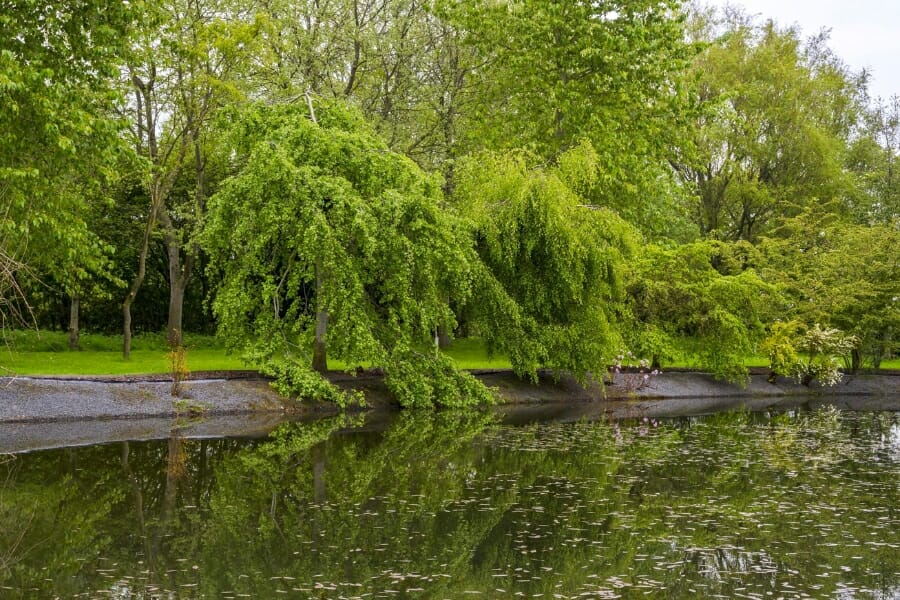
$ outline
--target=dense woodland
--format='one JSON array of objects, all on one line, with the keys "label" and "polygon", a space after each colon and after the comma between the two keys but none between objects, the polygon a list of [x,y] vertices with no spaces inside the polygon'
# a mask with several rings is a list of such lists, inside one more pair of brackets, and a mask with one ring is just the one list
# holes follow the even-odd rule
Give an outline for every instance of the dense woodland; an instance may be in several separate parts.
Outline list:
[{"label": "dense woodland", "polygon": [[127,357],[133,332],[166,330],[170,345],[180,346],[182,332],[218,332],[229,346],[274,376],[281,390],[343,402],[349,400],[318,375],[329,359],[383,369],[389,387],[405,405],[460,405],[489,400],[491,393],[433,348],[459,337],[479,337],[526,378],[544,367],[585,377],[631,355],[663,367],[676,356],[691,356],[721,377],[740,381],[746,355],[764,353],[781,374],[828,381],[841,358],[852,368],[875,365],[898,352],[900,331],[900,100],[869,97],[866,72],[853,72],[829,49],[827,35],[799,31],[731,9],[721,12],[672,0],[131,0],[0,0],[0,314],[4,326],[70,330],[73,349],[82,330],[122,334]]}]

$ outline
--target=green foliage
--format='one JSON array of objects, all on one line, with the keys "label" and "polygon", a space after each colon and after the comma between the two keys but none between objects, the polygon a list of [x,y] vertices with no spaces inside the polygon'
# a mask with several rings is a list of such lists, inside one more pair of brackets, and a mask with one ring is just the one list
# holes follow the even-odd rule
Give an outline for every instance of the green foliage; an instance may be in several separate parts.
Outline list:
[{"label": "green foliage", "polygon": [[477,113],[481,146],[494,149],[526,146],[545,157],[557,155],[586,137],[599,149],[602,175],[612,180],[630,181],[626,168],[640,164],[638,158],[661,149],[674,121],[681,117],[679,102],[679,71],[687,65],[692,49],[685,42],[678,0],[634,0],[600,3],[545,0],[482,0],[451,3],[450,17],[471,34],[470,39],[490,60],[484,69],[480,92],[485,95]]},{"label": "green foliage", "polygon": [[569,371],[580,377],[603,370],[621,345],[614,318],[621,299],[620,281],[625,259],[633,251],[636,236],[634,230],[611,210],[588,204],[578,191],[595,183],[598,156],[592,146],[586,142],[562,155],[556,167],[539,166],[537,158],[521,151],[505,154],[484,153],[465,160],[458,167],[454,200],[459,210],[471,218],[479,255],[487,270],[478,274],[475,300],[465,307],[466,323],[487,341],[489,349],[507,353],[517,374],[534,378],[539,367]]},{"label": "green foliage", "polygon": [[295,397],[320,402],[331,402],[342,408],[346,408],[350,406],[366,406],[365,400],[361,392],[342,390],[306,365],[302,365],[283,357],[265,359],[261,364],[260,372],[273,378],[272,387],[281,394],[288,397]]},{"label": "green foliage", "polygon": [[856,178],[856,190],[846,201],[850,213],[858,223],[887,225],[900,219],[900,178],[896,176],[900,149],[900,96],[894,95],[887,100],[878,99],[865,115],[858,135],[848,146],[845,164]]},{"label": "green foliage", "polygon": [[671,160],[686,187],[698,198],[695,219],[703,234],[726,240],[756,240],[783,217],[793,215],[816,201],[838,199],[852,192],[854,181],[844,166],[845,148],[855,133],[863,105],[864,76],[853,73],[827,48],[827,36],[821,35],[803,43],[798,30],[780,28],[770,21],[760,23],[738,10],[730,9],[722,17],[712,14],[693,14],[692,34],[707,45],[694,61],[694,96],[702,108],[695,121],[673,148]]},{"label": "green foliage", "polygon": [[797,350],[797,342],[799,335],[799,331],[802,325],[798,321],[778,322],[772,323],[769,334],[760,346],[760,350],[769,358],[770,367],[775,374],[791,375],[795,373],[795,367],[801,362]]},{"label": "green foliage", "polygon": [[807,324],[820,323],[842,330],[855,339],[853,368],[858,368],[864,362],[876,367],[900,348],[900,258],[895,248],[900,247],[900,230],[890,225],[858,225],[841,222],[830,212],[818,210],[806,212],[794,219],[789,220],[761,245],[767,264],[767,278],[780,283],[792,302],[790,317]]},{"label": "green foliage", "polygon": [[687,239],[695,235],[685,216],[689,210],[668,165],[668,147],[679,139],[692,111],[683,75],[696,49],[686,41],[680,0],[621,0],[600,3],[547,0],[445,0],[446,19],[465,33],[465,47],[474,47],[483,64],[469,73],[464,122],[460,132],[461,144],[473,153],[523,148],[550,162],[587,139],[594,147],[594,187],[578,190],[588,203],[609,207],[650,237]]},{"label": "green foliage", "polygon": [[[238,169],[213,198],[202,239],[218,286],[213,306],[221,331],[231,348],[251,348],[265,361],[288,360],[292,366],[282,371],[306,388],[311,378],[300,373],[313,341],[317,315],[328,313],[327,352],[350,366],[365,363],[390,369],[394,361],[404,359],[392,349],[413,346],[429,338],[439,326],[453,331],[456,322],[447,300],[465,301],[470,294],[472,265],[476,259],[463,222],[440,205],[440,181],[422,172],[409,159],[388,150],[365,123],[360,114],[337,103],[316,102],[268,107],[254,106],[237,116],[231,144]],[[393,370],[396,380],[411,370],[401,367]],[[459,402],[459,394],[450,393],[452,403]]]},{"label": "green foliage", "polygon": [[427,354],[408,348],[396,347],[385,373],[385,383],[394,396],[404,407],[417,408],[431,408],[437,406],[460,408],[475,404],[488,405],[495,403],[496,399],[492,392],[473,376],[458,369],[452,359],[440,353]]},{"label": "green foliage", "polygon": [[717,376],[732,381],[742,381],[746,378],[745,357],[752,354],[765,331],[765,325],[777,310],[780,298],[775,287],[763,281],[752,266],[759,259],[753,248],[746,243],[730,244],[712,241],[687,244],[670,249],[654,246],[647,247],[642,257],[633,263],[628,286],[629,306],[632,328],[628,335],[630,348],[639,355],[654,357],[654,362],[659,363],[678,349],[696,358],[701,365]]},{"label": "green foliage", "polygon": [[[89,229],[89,206],[104,195],[103,183],[114,178],[118,155],[126,150],[119,135],[120,126],[111,116],[120,99],[115,86],[120,54],[125,53],[134,20],[142,13],[143,1],[124,3],[101,0],[48,3],[31,1],[5,3],[0,16],[0,214],[0,263],[4,268],[0,277],[4,298],[12,298],[11,292],[19,293],[18,284],[36,273],[28,269],[38,266],[68,288],[91,273],[104,272],[107,249]],[[4,302],[0,308],[3,321],[14,316],[15,307]]]}]

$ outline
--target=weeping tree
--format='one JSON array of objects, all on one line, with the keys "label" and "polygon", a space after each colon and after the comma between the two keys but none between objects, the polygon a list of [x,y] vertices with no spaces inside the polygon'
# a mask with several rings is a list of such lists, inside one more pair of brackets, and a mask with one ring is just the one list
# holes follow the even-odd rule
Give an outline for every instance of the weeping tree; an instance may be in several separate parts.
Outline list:
[{"label": "weeping tree", "polygon": [[276,387],[283,392],[342,402],[349,399],[319,375],[327,369],[329,358],[339,360],[349,368],[367,364],[384,368],[388,387],[404,406],[457,405],[489,400],[491,394],[472,377],[458,372],[450,362],[428,346],[440,326],[452,331],[456,323],[447,298],[464,301],[470,293],[475,254],[463,221],[447,211],[441,202],[441,181],[425,173],[409,159],[390,150],[357,112],[340,103],[315,102],[307,95],[292,103],[274,106],[253,105],[236,116],[224,153],[232,158],[235,170],[211,199],[201,240],[210,257],[210,272],[217,285],[213,307],[226,342],[276,377]]},{"label": "weeping tree", "polygon": [[454,199],[459,211],[469,217],[482,271],[475,279],[473,300],[463,308],[468,328],[485,339],[490,350],[508,354],[516,374],[535,380],[540,367],[571,373],[582,379],[607,367],[621,345],[617,315],[621,313],[622,294],[621,275],[638,238],[634,229],[610,209],[587,202],[600,182],[600,160],[591,143],[584,142],[560,155],[551,166],[527,152],[485,153],[462,160],[457,170]]}]

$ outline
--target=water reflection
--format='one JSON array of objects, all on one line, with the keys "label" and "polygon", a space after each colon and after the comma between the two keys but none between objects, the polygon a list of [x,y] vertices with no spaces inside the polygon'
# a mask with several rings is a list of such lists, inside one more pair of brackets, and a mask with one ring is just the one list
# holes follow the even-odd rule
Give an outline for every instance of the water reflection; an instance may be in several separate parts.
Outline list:
[{"label": "water reflection", "polygon": [[175,434],[161,442],[132,442],[0,457],[0,596],[5,598],[66,597],[167,598],[291,597],[306,598],[456,598],[460,597],[633,598],[660,595],[673,597],[896,598],[900,589],[900,418],[897,413],[816,412],[762,416],[742,413],[657,422],[502,425],[488,414],[401,414],[385,429],[374,429],[361,418],[340,417],[282,427],[266,440],[186,440]]}]

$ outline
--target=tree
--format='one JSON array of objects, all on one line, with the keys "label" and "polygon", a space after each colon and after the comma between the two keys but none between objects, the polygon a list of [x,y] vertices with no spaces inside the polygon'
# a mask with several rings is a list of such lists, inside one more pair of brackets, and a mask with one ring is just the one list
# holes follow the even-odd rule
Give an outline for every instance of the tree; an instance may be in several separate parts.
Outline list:
[{"label": "tree", "polygon": [[251,78],[262,96],[281,101],[309,92],[328,98],[343,98],[358,106],[393,150],[407,154],[426,169],[452,169],[452,159],[464,153],[464,122],[476,103],[473,73],[483,61],[478,50],[464,42],[469,33],[450,19],[444,2],[423,2],[419,0],[349,0],[338,2],[294,2],[290,0],[270,0],[265,3],[268,19],[261,33],[263,51]]},{"label": "tree", "polygon": [[102,193],[102,183],[113,176],[112,170],[122,147],[119,143],[119,125],[110,116],[119,99],[113,84],[118,65],[118,56],[127,46],[133,22],[143,9],[143,1],[124,3],[101,0],[51,3],[12,0],[0,3],[0,150],[0,256],[4,306],[4,321],[19,310],[9,293],[20,288],[18,278],[28,277],[28,267],[39,257],[59,275],[69,272],[69,281],[88,271],[102,269],[102,253],[84,218],[88,199]]},{"label": "tree", "polygon": [[848,167],[857,177],[858,192],[849,202],[850,213],[858,222],[866,224],[889,224],[900,219],[900,176],[897,172],[900,149],[900,97],[895,95],[886,101],[879,99],[871,106],[864,119],[864,126],[850,146],[846,162]]},{"label": "tree", "polygon": [[818,380],[822,385],[833,386],[840,382],[842,378],[840,371],[841,359],[846,357],[857,343],[856,339],[837,329],[831,328],[823,328],[817,323],[808,328],[798,321],[780,321],[772,324],[771,333],[761,345],[761,351],[769,357],[771,370],[769,382],[774,382],[778,374],[792,376],[800,383],[809,386],[813,380]]},{"label": "tree", "polygon": [[[129,356],[131,339],[131,307],[143,283],[151,240],[157,225],[161,226],[166,249],[169,275],[169,311],[166,340],[173,346],[181,345],[184,296],[198,258],[199,247],[190,240],[194,226],[204,212],[209,185],[204,144],[208,143],[210,125],[218,109],[231,102],[240,102],[242,95],[236,84],[243,67],[252,55],[251,47],[256,28],[253,18],[227,0],[172,0],[163,4],[150,21],[159,28],[149,28],[132,54],[134,60],[128,70],[134,96],[132,130],[134,146],[147,163],[149,201],[137,271],[122,305],[124,322],[123,355]],[[192,190],[178,197],[172,196],[179,178],[192,166],[194,183]]]},{"label": "tree", "polygon": [[818,324],[841,330],[853,338],[851,368],[856,369],[867,363],[877,367],[883,358],[897,351],[900,326],[900,263],[896,249],[900,243],[900,233],[894,225],[876,225],[870,226],[846,223],[827,210],[806,211],[794,219],[788,220],[760,245],[768,264],[766,277],[781,284],[791,300],[792,307],[786,318],[798,320],[806,329]]},{"label": "tree", "polygon": [[827,35],[823,33],[804,43],[795,29],[782,29],[770,20],[760,25],[739,11],[728,10],[722,20],[710,14],[694,15],[693,34],[708,45],[694,61],[694,94],[703,107],[694,124],[673,147],[672,166],[699,201],[694,216],[702,234],[719,239],[755,241],[783,217],[795,215],[804,207],[819,201],[844,200],[854,192],[854,182],[843,167],[847,145],[859,122],[865,86],[865,75],[852,73],[827,47]]},{"label": "tree", "polygon": [[626,258],[631,255],[636,239],[635,231],[611,210],[586,203],[583,194],[597,184],[599,155],[587,141],[560,156],[555,166],[541,166],[539,158],[524,152],[477,154],[461,162],[457,171],[454,202],[458,210],[472,219],[477,249],[486,271],[479,275],[474,300],[463,308],[469,328],[485,338],[491,350],[507,352],[517,374],[535,379],[538,367],[572,372],[581,378],[604,371],[621,346],[616,319],[622,299],[620,284]]},{"label": "tree", "polygon": [[694,50],[685,41],[678,0],[619,0],[608,2],[541,0],[506,0],[500,1],[455,2],[451,14],[469,34],[468,39],[478,47],[486,63],[477,72],[481,96],[476,122],[478,141],[488,149],[528,148],[548,159],[587,138],[598,151],[598,169],[606,184],[602,189],[610,197],[626,191],[627,186],[644,175],[646,164],[663,158],[666,145],[684,114],[679,76]]},{"label": "tree", "polygon": [[329,355],[352,367],[365,364],[384,367],[388,386],[404,405],[467,404],[490,398],[478,381],[457,372],[443,356],[422,349],[440,325],[452,329],[456,320],[445,299],[451,291],[459,298],[467,297],[475,257],[463,222],[442,207],[439,180],[424,173],[410,160],[389,150],[358,113],[337,102],[307,101],[268,107],[254,106],[239,114],[227,153],[235,158],[236,170],[210,201],[210,211],[202,236],[218,286],[213,305],[221,333],[232,347],[251,354],[279,379],[280,390],[338,400],[343,398],[312,371],[325,372]]},{"label": "tree", "polygon": [[670,248],[651,246],[633,265],[628,284],[629,313],[634,322],[627,338],[631,350],[641,356],[651,358],[655,366],[680,354],[692,357],[718,377],[739,382],[746,379],[745,359],[754,353],[766,330],[766,325],[774,319],[782,302],[777,289],[760,278],[756,271],[762,261],[755,249],[746,243],[729,244],[713,241],[701,241]]}]

